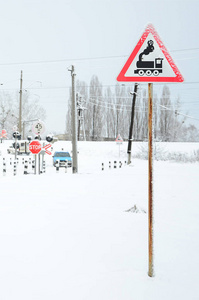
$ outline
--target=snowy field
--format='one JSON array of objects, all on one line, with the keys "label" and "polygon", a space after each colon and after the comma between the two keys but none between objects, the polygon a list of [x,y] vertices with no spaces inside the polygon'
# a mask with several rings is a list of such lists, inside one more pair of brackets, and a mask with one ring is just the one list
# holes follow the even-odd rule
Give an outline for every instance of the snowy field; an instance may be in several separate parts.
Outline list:
[{"label": "snowy field", "polygon": [[[0,300],[7,300],[128,300],[199,300],[198,282],[199,278],[199,162],[188,163],[165,161],[154,161],[154,230],[155,278],[148,277],[148,168],[147,161],[133,158],[130,166],[125,166],[127,143],[123,143],[120,147],[113,142],[78,142],[79,174],[72,174],[70,168],[66,174],[63,168],[57,173],[52,164],[52,157],[46,155],[46,173],[34,176],[30,163],[28,167],[31,174],[23,175],[24,166],[20,157],[17,169],[17,175],[13,176],[13,167],[10,163],[14,155],[7,155],[6,150],[10,140],[0,144],[0,178],[1,182],[0,217]],[[174,152],[191,154],[199,149],[199,143],[170,143],[161,145],[162,153]],[[71,152],[71,142],[59,142],[54,144],[53,151],[63,148]],[[139,143],[133,143],[132,151],[134,156],[144,146]],[[123,162],[122,168],[113,168],[114,159]],[[4,156],[6,161],[7,171],[5,177],[2,172]],[[136,205],[137,214],[130,209]],[[100,170],[103,162],[106,170]],[[113,167],[109,170],[109,161]]]}]

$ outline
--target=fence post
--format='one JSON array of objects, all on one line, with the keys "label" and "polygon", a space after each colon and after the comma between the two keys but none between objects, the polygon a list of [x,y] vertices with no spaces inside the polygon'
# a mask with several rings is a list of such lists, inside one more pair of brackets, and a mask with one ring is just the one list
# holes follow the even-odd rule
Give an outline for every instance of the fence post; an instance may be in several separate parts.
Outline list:
[{"label": "fence post", "polygon": [[13,166],[14,177],[15,175],[16,177],[17,169],[17,163],[15,159]]},{"label": "fence post", "polygon": [[26,160],[24,164],[24,175],[27,175],[28,173],[28,161]]},{"label": "fence post", "polygon": [[34,171],[35,167],[35,162],[36,161],[32,160],[32,171]]},{"label": "fence post", "polygon": [[59,170],[59,160],[57,160],[55,164],[56,167],[56,171],[58,174]]},{"label": "fence post", "polygon": [[7,175],[6,174],[6,162],[4,157],[3,159],[3,176]]}]

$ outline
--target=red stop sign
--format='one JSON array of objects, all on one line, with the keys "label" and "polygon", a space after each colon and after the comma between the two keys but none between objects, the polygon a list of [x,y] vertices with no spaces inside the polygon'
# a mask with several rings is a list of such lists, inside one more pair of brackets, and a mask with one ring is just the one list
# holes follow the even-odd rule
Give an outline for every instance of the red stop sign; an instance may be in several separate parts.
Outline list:
[{"label": "red stop sign", "polygon": [[38,154],[41,150],[42,147],[40,142],[38,141],[32,141],[29,145],[29,150],[34,154]]}]

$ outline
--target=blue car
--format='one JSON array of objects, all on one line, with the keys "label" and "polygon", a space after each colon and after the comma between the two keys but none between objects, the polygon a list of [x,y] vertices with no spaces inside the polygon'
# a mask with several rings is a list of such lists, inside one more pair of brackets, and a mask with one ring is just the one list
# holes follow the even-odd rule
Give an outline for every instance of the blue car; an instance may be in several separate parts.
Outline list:
[{"label": "blue car", "polygon": [[59,163],[59,167],[65,167],[66,163],[67,160],[67,165],[68,167],[72,167],[72,159],[69,152],[61,151],[56,151],[53,156],[53,165],[56,166],[56,162],[58,161]]}]

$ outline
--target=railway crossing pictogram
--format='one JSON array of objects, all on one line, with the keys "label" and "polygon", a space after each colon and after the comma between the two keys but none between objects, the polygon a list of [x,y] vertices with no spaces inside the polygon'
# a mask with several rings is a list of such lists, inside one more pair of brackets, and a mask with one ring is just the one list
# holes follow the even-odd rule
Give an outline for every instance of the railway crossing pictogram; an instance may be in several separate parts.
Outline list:
[{"label": "railway crossing pictogram", "polygon": [[151,24],[147,26],[147,27],[127,61],[121,71],[117,78],[117,81],[126,82],[183,82],[184,80],[180,72],[174,62],[157,33]]}]

